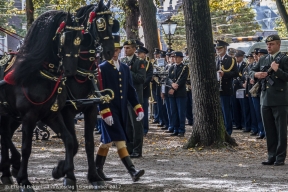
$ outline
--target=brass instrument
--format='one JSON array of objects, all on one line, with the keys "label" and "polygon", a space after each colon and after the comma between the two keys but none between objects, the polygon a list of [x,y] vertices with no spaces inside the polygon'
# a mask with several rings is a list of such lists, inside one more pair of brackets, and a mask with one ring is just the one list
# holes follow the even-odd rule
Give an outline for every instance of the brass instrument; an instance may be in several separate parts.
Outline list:
[{"label": "brass instrument", "polygon": [[260,85],[258,81],[257,83],[253,85],[253,87],[248,91],[250,92],[252,97],[256,97],[260,87]]},{"label": "brass instrument", "polygon": [[[223,91],[222,86],[222,78],[219,73],[219,85],[220,83],[219,91]],[[221,70],[221,65],[219,65],[219,70]]]}]

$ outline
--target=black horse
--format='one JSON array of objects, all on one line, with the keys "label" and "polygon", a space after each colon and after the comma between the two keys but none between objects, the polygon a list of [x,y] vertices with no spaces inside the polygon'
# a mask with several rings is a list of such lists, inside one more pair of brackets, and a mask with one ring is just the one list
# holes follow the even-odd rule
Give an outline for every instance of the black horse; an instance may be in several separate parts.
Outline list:
[{"label": "black horse", "polygon": [[[31,184],[28,179],[27,168],[29,159],[31,152],[33,132],[36,122],[40,120],[54,129],[58,130],[65,145],[66,152],[65,159],[65,165],[61,171],[63,176],[66,175],[66,185],[75,187],[76,179],[74,174],[73,153],[74,144],[71,133],[67,129],[64,123],[60,110],[64,107],[66,100],[66,90],[65,83],[67,76],[71,76],[76,75],[80,44],[83,38],[82,30],[77,21],[68,13],[61,11],[50,11],[43,14],[33,23],[26,36],[24,42],[17,55],[12,60],[6,69],[5,80],[6,84],[2,85],[0,91],[0,111],[1,117],[0,130],[1,135],[2,175],[1,179],[4,184],[8,184],[12,183],[10,168],[10,164],[12,164],[12,173],[17,174],[17,181],[20,186],[20,191],[33,191]],[[20,155],[13,144],[11,138],[20,123],[22,123],[22,160],[20,163]],[[9,160],[9,147],[12,155]]]},{"label": "black horse", "polygon": [[[80,17],[79,22],[86,26],[84,27],[90,27],[85,25],[90,19],[89,15],[96,15],[95,18],[96,24],[100,24],[107,27],[103,28],[96,33],[94,29],[92,33],[84,33],[84,38],[81,44],[78,64],[78,68],[76,76],[67,78],[66,85],[68,92],[68,100],[73,101],[63,108],[61,112],[66,125],[73,137],[75,145],[73,154],[76,155],[78,148],[78,143],[75,132],[74,117],[78,113],[83,111],[85,123],[85,146],[88,163],[88,171],[87,180],[96,188],[100,185],[104,185],[104,181],[97,173],[94,160],[94,136],[93,134],[96,123],[98,111],[97,106],[98,100],[93,100],[87,98],[94,94],[102,98],[99,92],[94,93],[99,88],[96,84],[97,67],[97,49],[98,45],[102,45],[104,51],[103,54],[106,59],[111,59],[114,53],[114,42],[112,32],[115,33],[119,31],[119,23],[112,18],[111,12],[109,12],[110,0],[105,6],[101,0],[96,10],[91,5],[80,8],[77,12],[76,18]],[[81,17],[85,12],[86,17]],[[101,39],[95,43],[95,39]],[[107,54],[107,50],[109,50],[110,55]]]}]

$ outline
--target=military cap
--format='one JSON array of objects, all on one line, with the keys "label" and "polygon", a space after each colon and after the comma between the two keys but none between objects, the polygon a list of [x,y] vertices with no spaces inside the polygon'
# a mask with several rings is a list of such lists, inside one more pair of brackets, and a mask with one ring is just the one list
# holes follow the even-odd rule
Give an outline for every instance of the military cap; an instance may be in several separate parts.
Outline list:
[{"label": "military cap", "polygon": [[172,48],[168,48],[166,51],[166,55],[170,56],[174,50]]},{"label": "military cap", "polygon": [[265,42],[267,42],[265,43],[277,40],[281,40],[280,39],[279,35],[273,34],[275,35],[270,35],[266,38]]},{"label": "military cap", "polygon": [[159,48],[155,48],[154,52],[154,56],[156,54],[161,54],[161,50]]},{"label": "military cap", "polygon": [[166,57],[166,51],[161,50],[161,57]]},{"label": "military cap", "polygon": [[136,53],[143,53],[148,54],[149,53],[148,49],[144,48],[146,47],[141,46],[140,45],[136,51]]},{"label": "military cap", "polygon": [[184,57],[183,53],[179,51],[176,51],[171,54],[174,54],[170,56],[173,57],[178,57],[176,56],[180,57]]},{"label": "military cap", "polygon": [[232,48],[229,48],[228,51],[229,56],[230,55],[234,55],[236,53],[236,49]]},{"label": "military cap", "polygon": [[247,55],[246,58],[253,57],[253,54],[251,53]]},{"label": "military cap", "polygon": [[216,43],[216,47],[215,45],[216,49],[218,48],[221,48],[225,46],[229,46],[230,45],[226,42],[221,40],[217,40]]},{"label": "military cap", "polygon": [[123,46],[120,45],[120,36],[118,35],[113,35],[114,43],[114,47],[116,48],[120,48],[121,50]]},{"label": "military cap", "polygon": [[124,42],[123,46],[128,45],[137,45],[136,41],[134,40],[128,40]]},{"label": "military cap", "polygon": [[259,48],[258,53],[268,54],[268,53],[267,49],[260,49]]},{"label": "military cap", "polygon": [[255,48],[253,52],[250,53],[255,53],[257,55],[259,50],[261,49],[259,48]]},{"label": "military cap", "polygon": [[241,50],[237,50],[235,56],[236,57],[243,57],[245,54],[245,52]]}]

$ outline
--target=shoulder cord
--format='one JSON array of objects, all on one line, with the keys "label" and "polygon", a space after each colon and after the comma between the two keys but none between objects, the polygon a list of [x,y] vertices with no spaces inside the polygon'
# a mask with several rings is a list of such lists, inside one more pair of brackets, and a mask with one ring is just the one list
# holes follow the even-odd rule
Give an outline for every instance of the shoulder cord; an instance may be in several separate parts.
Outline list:
[{"label": "shoulder cord", "polygon": [[231,68],[226,69],[225,70],[223,65],[222,64],[221,68],[223,72],[230,72],[234,66],[235,62],[233,58],[232,59],[232,63],[230,67]]}]

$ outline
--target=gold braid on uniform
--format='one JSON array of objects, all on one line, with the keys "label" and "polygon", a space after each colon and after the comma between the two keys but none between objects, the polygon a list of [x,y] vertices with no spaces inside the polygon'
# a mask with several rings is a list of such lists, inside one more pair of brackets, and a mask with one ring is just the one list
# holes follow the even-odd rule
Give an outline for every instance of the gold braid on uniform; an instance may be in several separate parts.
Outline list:
[{"label": "gold braid on uniform", "polygon": [[235,62],[233,58],[232,60],[232,63],[229,69],[224,69],[224,67],[222,64],[221,68],[223,72],[230,72],[234,66]]}]

